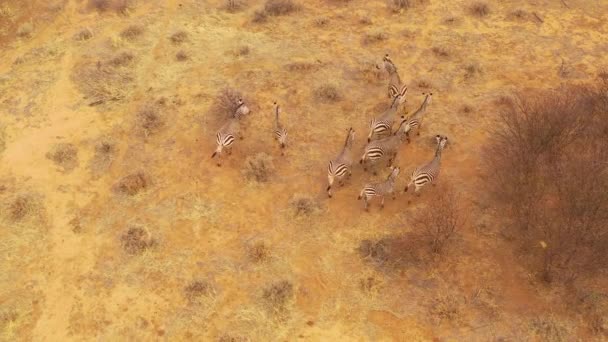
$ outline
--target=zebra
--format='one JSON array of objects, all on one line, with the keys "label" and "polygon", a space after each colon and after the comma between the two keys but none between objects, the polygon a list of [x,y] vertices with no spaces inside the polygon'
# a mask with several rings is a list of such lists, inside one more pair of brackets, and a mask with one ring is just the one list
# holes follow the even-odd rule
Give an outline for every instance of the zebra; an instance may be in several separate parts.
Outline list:
[{"label": "zebra", "polygon": [[388,93],[388,97],[391,98],[395,97],[399,93],[399,89],[401,89],[403,85],[397,70],[397,68],[387,53],[383,58],[383,63],[384,69],[388,72],[389,76]]},{"label": "zebra", "polygon": [[240,127],[240,120],[251,112],[242,99],[238,99],[236,108],[234,112],[220,128],[216,134],[216,149],[211,156],[212,159],[218,156],[217,167],[221,166],[221,162],[220,160],[224,148],[229,156],[232,152],[232,148],[237,136],[241,141],[243,138]]},{"label": "zebra", "polygon": [[365,172],[367,170],[367,165],[376,163],[383,157],[388,157],[388,166],[391,166],[395,159],[399,148],[406,136],[403,124],[403,120],[397,129],[391,136],[378,140],[371,141],[365,146],[363,154],[359,162],[363,167]]},{"label": "zebra", "polygon": [[237,99],[237,107],[236,107],[234,112],[232,115],[232,117],[239,119],[251,113],[251,111],[245,104],[242,98]]},{"label": "zebra", "polygon": [[331,189],[335,181],[338,180],[339,184],[343,186],[343,179],[346,177],[350,177],[352,173],[351,169],[353,160],[352,155],[352,148],[355,136],[355,132],[351,126],[348,131],[345,143],[341,151],[334,159],[330,160],[327,171],[328,185],[326,190],[329,198],[332,197]]},{"label": "zebra", "polygon": [[410,141],[409,134],[412,129],[417,128],[417,135],[420,136],[420,130],[424,114],[425,114],[428,106],[432,101],[432,97],[433,93],[422,93],[425,97],[423,102],[419,108],[419,109],[414,112],[410,117],[408,117],[405,123],[405,128],[406,136],[409,143]]},{"label": "zebra", "polygon": [[280,106],[276,103],[278,102],[274,102],[275,116],[275,121],[274,132],[275,138],[278,142],[281,149],[281,155],[284,155],[284,151],[283,151],[286,146],[287,142],[287,138],[288,134],[286,128],[282,125],[281,124],[279,120],[280,110]]},{"label": "zebra", "polygon": [[399,107],[405,102],[405,94],[407,91],[407,86],[404,85],[398,93],[394,96],[391,104],[389,108],[377,118],[372,118],[369,125],[370,129],[368,136],[368,142],[372,141],[376,137],[387,135],[391,135],[393,126],[395,119],[395,115],[398,111]]},{"label": "zebra", "polygon": [[428,183],[432,183],[438,176],[440,171],[441,153],[448,141],[448,139],[446,136],[436,135],[437,146],[434,157],[431,161],[426,164],[415,169],[411,176],[411,179],[403,191],[407,192],[412,183],[415,187],[414,193],[419,194],[419,190]]},{"label": "zebra", "polygon": [[385,195],[392,195],[393,200],[397,197],[394,190],[396,179],[400,172],[400,167],[391,167],[391,173],[384,182],[378,183],[369,184],[365,185],[358,196],[358,200],[364,199],[364,208],[367,212],[369,209],[369,202],[371,198],[376,197],[381,197],[381,208],[385,207],[384,206]]}]

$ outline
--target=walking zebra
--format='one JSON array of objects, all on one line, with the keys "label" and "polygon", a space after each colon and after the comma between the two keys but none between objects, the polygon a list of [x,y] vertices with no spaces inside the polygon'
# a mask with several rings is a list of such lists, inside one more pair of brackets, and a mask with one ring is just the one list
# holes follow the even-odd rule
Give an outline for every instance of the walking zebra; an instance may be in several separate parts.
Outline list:
[{"label": "walking zebra", "polygon": [[279,105],[275,102],[274,101],[275,117],[275,121],[274,132],[275,138],[278,142],[281,149],[281,155],[285,155],[283,150],[286,146],[287,142],[287,138],[288,134],[286,128],[279,122],[280,109]]},{"label": "walking zebra", "polygon": [[391,167],[391,172],[387,179],[383,182],[379,183],[375,183],[366,185],[361,191],[358,197],[358,200],[364,199],[364,208],[367,212],[369,209],[369,201],[374,197],[381,197],[381,208],[384,208],[385,195],[392,195],[393,201],[396,197],[394,190],[396,179],[400,172],[400,167]]},{"label": "walking zebra", "polygon": [[405,139],[406,136],[403,124],[403,120],[400,125],[394,133],[393,135],[382,139],[369,142],[364,148],[364,152],[359,162],[363,167],[366,172],[367,170],[367,165],[372,165],[378,162],[382,157],[388,157],[388,166],[391,166],[395,159],[398,152],[399,147]]},{"label": "walking zebra", "polygon": [[410,186],[414,183],[415,188],[414,192],[417,194],[422,187],[429,183],[432,183],[438,176],[440,171],[441,153],[448,141],[448,137],[437,135],[436,138],[437,142],[437,146],[434,157],[431,161],[426,164],[422,166],[417,168],[412,174],[410,182],[407,185],[404,190],[404,192],[407,192]]},{"label": "walking zebra", "polygon": [[395,97],[399,93],[399,89],[401,89],[403,85],[397,70],[397,68],[393,62],[387,53],[383,58],[383,65],[385,69],[389,75],[388,92],[388,97],[391,98]]},{"label": "walking zebra", "polygon": [[328,184],[327,189],[328,197],[332,197],[331,189],[335,181],[338,180],[340,185],[343,185],[343,179],[346,177],[350,177],[353,159],[352,156],[352,148],[355,135],[355,131],[351,128],[349,128],[345,142],[341,152],[334,159],[330,160],[328,167]]},{"label": "walking zebra", "polygon": [[233,145],[237,137],[242,140],[243,136],[241,132],[240,124],[240,120],[251,112],[242,99],[238,99],[236,108],[234,112],[220,128],[216,134],[216,149],[211,156],[211,158],[218,157],[217,166],[221,166],[221,160],[220,160],[223,150],[226,150],[227,154],[231,154]]},{"label": "walking zebra", "polygon": [[417,130],[417,135],[420,135],[420,130],[423,118],[428,106],[432,101],[432,93],[427,94],[423,93],[425,96],[424,100],[420,107],[410,117],[406,119],[405,125],[405,129],[406,135],[408,142],[410,141],[409,135],[410,131],[416,128]]},{"label": "walking zebra", "polygon": [[370,122],[370,130],[368,136],[368,142],[372,141],[375,138],[393,134],[392,133],[392,130],[396,115],[400,107],[405,101],[405,94],[407,91],[407,87],[404,85],[400,90],[393,98],[392,102],[389,108],[377,118],[373,118]]}]

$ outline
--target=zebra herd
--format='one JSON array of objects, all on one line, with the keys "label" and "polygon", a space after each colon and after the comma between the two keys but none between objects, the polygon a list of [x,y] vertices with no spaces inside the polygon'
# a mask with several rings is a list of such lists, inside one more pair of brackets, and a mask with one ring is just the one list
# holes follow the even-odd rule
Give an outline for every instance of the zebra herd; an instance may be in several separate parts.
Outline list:
[{"label": "zebra herd", "polygon": [[[410,133],[415,129],[419,136],[423,119],[428,107],[432,101],[432,93],[423,93],[424,99],[419,108],[410,116],[399,115],[403,110],[403,106],[406,101],[407,86],[402,82],[396,67],[387,53],[383,58],[382,68],[389,74],[388,97],[391,102],[388,108],[379,116],[370,121],[366,145],[359,161],[364,171],[386,160],[391,172],[384,182],[365,184],[357,199],[363,200],[365,210],[369,210],[369,203],[372,198],[379,197],[381,202],[383,208],[386,195],[396,199],[395,185],[401,169],[393,165],[403,141],[410,143]],[[353,145],[355,137],[355,132],[351,126],[348,130],[343,147],[337,156],[329,161],[327,172],[328,184],[326,189],[327,195],[331,198],[334,185],[343,186],[352,174],[353,162]],[[216,134],[216,148],[211,157],[218,158],[217,166],[221,166],[220,158],[223,152],[231,154],[232,147],[237,138],[242,139],[239,121],[251,111],[240,98],[235,111],[221,127]],[[413,184],[414,193],[418,195],[421,188],[428,184],[432,184],[439,174],[441,162],[441,154],[448,141],[446,136],[436,135],[436,147],[433,159],[427,163],[418,167],[414,170],[404,191],[406,193]],[[282,155],[287,145],[288,134],[286,128],[281,123],[279,118],[281,111],[278,105],[275,101],[273,105],[275,120],[273,132],[281,150]],[[394,132],[393,127],[399,117],[399,124]]]}]

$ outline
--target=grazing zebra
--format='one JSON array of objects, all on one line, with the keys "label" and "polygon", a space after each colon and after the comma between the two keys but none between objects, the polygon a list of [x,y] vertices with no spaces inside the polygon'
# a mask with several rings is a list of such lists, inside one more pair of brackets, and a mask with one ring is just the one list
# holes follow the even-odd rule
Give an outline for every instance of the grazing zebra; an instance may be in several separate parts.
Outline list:
[{"label": "grazing zebra", "polygon": [[419,109],[414,112],[410,117],[406,119],[405,125],[405,129],[406,135],[408,142],[410,141],[409,136],[410,131],[415,128],[417,129],[417,135],[420,135],[420,130],[424,114],[425,114],[428,106],[432,101],[432,93],[427,94],[423,93],[425,96],[424,100]]},{"label": "grazing zebra", "polygon": [[392,195],[393,201],[396,196],[394,190],[396,179],[400,172],[400,167],[391,167],[391,173],[385,181],[380,183],[368,184],[362,189],[358,197],[358,200],[364,199],[364,208],[366,211],[369,210],[369,202],[371,198],[376,197],[381,197],[381,208],[385,207],[384,206],[385,195]]},{"label": "grazing zebra", "polygon": [[242,99],[238,99],[237,104],[235,111],[232,115],[234,117],[238,119],[240,119],[245,116],[251,113],[251,110],[247,107]]},{"label": "grazing zebra", "polygon": [[343,185],[343,179],[346,177],[350,177],[353,159],[352,156],[352,148],[355,135],[355,131],[351,128],[349,128],[345,142],[342,151],[334,159],[330,160],[328,167],[328,184],[327,189],[328,197],[332,197],[331,189],[335,180],[338,180],[340,185]]},{"label": "grazing zebra", "polygon": [[364,171],[367,171],[367,166],[368,164],[372,165],[378,162],[382,157],[388,157],[388,166],[391,166],[395,159],[398,152],[399,147],[405,139],[406,136],[402,120],[400,125],[394,133],[393,135],[382,139],[369,142],[364,148],[364,152],[359,162],[363,165]]},{"label": "grazing zebra", "polygon": [[275,138],[278,142],[281,149],[282,149],[281,154],[282,155],[284,154],[283,150],[286,146],[288,133],[285,127],[281,125],[280,120],[279,122],[280,109],[279,105],[275,102],[274,101],[275,121],[274,132]]},{"label": "grazing zebra", "polygon": [[395,119],[395,115],[400,107],[405,101],[405,94],[407,91],[407,87],[403,86],[399,92],[394,96],[391,104],[389,108],[377,118],[373,118],[370,122],[370,130],[368,136],[368,142],[372,141],[375,138],[393,134],[392,133],[392,130]]},{"label": "grazing zebra", "polygon": [[432,183],[438,176],[440,171],[441,153],[448,141],[448,137],[437,135],[436,138],[437,142],[437,146],[434,158],[429,162],[422,166],[417,168],[412,174],[410,182],[407,185],[404,190],[404,192],[407,192],[410,186],[414,183],[415,188],[414,192],[417,194],[422,187],[429,183]]},{"label": "grazing zebra", "polygon": [[387,53],[383,58],[384,69],[388,72],[389,76],[388,93],[388,97],[391,98],[395,97],[399,92],[403,85],[397,70],[397,68],[393,62]]}]

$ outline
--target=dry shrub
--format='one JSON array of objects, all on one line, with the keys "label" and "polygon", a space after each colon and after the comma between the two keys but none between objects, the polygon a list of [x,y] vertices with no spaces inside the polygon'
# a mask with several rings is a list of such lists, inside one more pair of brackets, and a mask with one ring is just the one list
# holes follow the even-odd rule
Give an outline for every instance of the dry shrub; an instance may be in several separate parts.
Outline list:
[{"label": "dry shrub", "polygon": [[250,181],[254,181],[260,183],[269,182],[274,173],[275,169],[272,157],[264,152],[260,152],[252,156],[247,157],[242,172],[245,178]]},{"label": "dry shrub", "polygon": [[363,36],[362,40],[362,44],[367,45],[382,42],[388,39],[388,34],[387,34],[383,32],[372,32],[370,33],[365,33]]},{"label": "dry shrub", "polygon": [[63,172],[69,172],[78,166],[78,151],[76,147],[72,144],[68,143],[60,143],[54,145],[51,149],[46,155],[46,158],[54,162],[58,166],[62,168]]},{"label": "dry shrub", "polygon": [[481,74],[481,69],[479,65],[475,63],[467,65],[464,69],[465,72],[464,77],[466,79],[470,79],[475,77]]},{"label": "dry shrub", "polygon": [[132,8],[132,4],[133,0],[88,0],[88,8],[96,10],[100,12],[113,11],[120,14],[127,14],[130,9]]},{"label": "dry shrub", "polygon": [[448,58],[450,55],[449,51],[444,48],[440,47],[433,47],[431,50],[434,55],[440,58]]},{"label": "dry shrub", "polygon": [[190,58],[189,57],[188,55],[185,51],[181,50],[177,52],[175,56],[176,60],[181,62],[186,61]]},{"label": "dry shrub", "polygon": [[510,13],[507,17],[507,18],[511,20],[526,21],[532,19],[532,14],[520,9],[519,9]]},{"label": "dry shrub", "polygon": [[91,29],[87,28],[85,28],[83,29],[74,35],[74,39],[78,41],[82,41],[91,39],[93,37],[93,33]]},{"label": "dry shrub", "polygon": [[263,23],[267,21],[268,16],[264,10],[256,10],[254,13],[252,20],[252,22],[257,23]]},{"label": "dry shrub", "polygon": [[210,113],[222,119],[233,116],[236,111],[238,107],[238,100],[243,98],[243,94],[239,91],[235,89],[227,87],[221,90],[215,98],[210,108]]},{"label": "dry shrub", "polygon": [[424,260],[430,257],[427,253],[428,249],[422,249],[418,247],[421,245],[420,237],[418,234],[408,233],[397,236],[390,236],[376,241],[366,240],[362,240],[357,250],[362,259],[369,262],[378,268],[386,270],[401,269],[421,264]]},{"label": "dry shrub", "polygon": [[287,307],[292,300],[294,296],[294,292],[293,285],[288,281],[284,280],[282,281],[278,281],[273,283],[264,289],[262,295],[262,299],[266,307],[271,313],[282,316],[287,312]]},{"label": "dry shrub", "polygon": [[34,26],[32,22],[27,22],[22,24],[18,27],[16,34],[20,37],[23,38],[30,38],[34,30]]},{"label": "dry shrub", "polygon": [[576,306],[577,310],[582,316],[590,332],[595,335],[598,336],[608,337],[608,294],[594,291],[587,291],[575,288],[574,302],[572,304]]},{"label": "dry shrub", "polygon": [[196,280],[187,285],[184,289],[184,295],[190,304],[200,304],[201,301],[207,298],[211,297],[215,295],[215,291],[212,285],[205,281],[201,280]]},{"label": "dry shrub", "polygon": [[453,240],[454,236],[464,223],[464,219],[458,204],[460,202],[459,197],[453,189],[445,185],[430,204],[416,213],[412,220],[412,227],[421,235],[420,240],[429,248],[432,253],[439,254],[443,253],[449,242]]},{"label": "dry shrub", "polygon": [[7,203],[6,212],[9,219],[14,222],[23,220],[35,212],[36,208],[36,204],[33,199],[29,196],[25,195],[18,195],[12,200]]},{"label": "dry shrub", "polygon": [[329,18],[325,17],[317,17],[319,18],[315,18],[314,22],[315,26],[320,27],[324,27],[328,25],[329,23]]},{"label": "dry shrub", "polygon": [[158,133],[164,127],[165,123],[157,105],[156,107],[154,104],[146,104],[137,112],[136,117],[136,127],[143,133],[145,137]]},{"label": "dry shrub", "polygon": [[249,46],[245,45],[242,45],[237,48],[234,53],[237,57],[249,55],[250,51],[251,50]]},{"label": "dry shrub", "polygon": [[132,84],[134,80],[134,76],[133,67],[129,68],[120,68],[114,67],[111,63],[112,59],[103,63],[100,61],[89,61],[77,64],[72,73],[72,80],[88,100],[90,106],[100,105],[112,101],[119,101],[125,98],[132,90]]},{"label": "dry shrub", "polygon": [[225,0],[224,9],[229,12],[232,13],[238,12],[244,8],[246,4],[245,1],[241,0]]},{"label": "dry shrub", "polygon": [[257,263],[263,263],[269,261],[271,257],[271,252],[267,244],[262,241],[258,241],[249,247],[247,253],[248,257],[252,262]]},{"label": "dry shrub", "polygon": [[475,109],[471,106],[467,104],[466,104],[461,107],[460,111],[465,114],[469,114],[473,112],[474,110]]},{"label": "dry shrub", "polygon": [[321,209],[321,207],[317,199],[309,195],[305,194],[294,194],[291,199],[289,203],[293,210],[296,216],[308,216]]},{"label": "dry shrub", "polygon": [[130,25],[120,33],[120,37],[129,41],[133,41],[135,40],[142,35],[144,31],[143,27],[142,27],[138,25]]},{"label": "dry shrub", "polygon": [[154,246],[155,242],[147,229],[140,227],[130,227],[121,237],[121,244],[123,249],[127,254],[132,256],[141,254],[148,249]]},{"label": "dry shrub", "polygon": [[116,68],[118,67],[122,67],[129,66],[133,61],[135,57],[132,53],[128,52],[121,52],[113,57],[108,61],[108,65],[109,65]]},{"label": "dry shrub", "polygon": [[488,174],[488,184],[496,200],[507,212],[505,219],[512,221],[515,237],[540,277],[547,282],[554,280],[571,280],[580,275],[593,273],[608,266],[604,251],[608,246],[608,235],[605,230],[608,225],[608,159],[608,83],[595,87],[569,87],[550,92],[520,95],[513,106],[505,107],[499,117],[486,151],[485,162]]},{"label": "dry shrub", "polygon": [[486,3],[482,2],[474,2],[469,8],[469,13],[474,16],[481,18],[486,16],[490,14],[490,9],[488,5]]},{"label": "dry shrub", "polygon": [[94,178],[98,177],[109,169],[115,157],[117,150],[116,144],[112,141],[108,139],[101,139],[95,146],[95,152],[89,166]]},{"label": "dry shrub", "polygon": [[412,0],[388,0],[388,5],[390,9],[394,12],[399,12],[406,9],[410,8],[412,4],[411,5]]},{"label": "dry shrub", "polygon": [[329,84],[325,84],[318,87],[314,90],[314,94],[315,98],[321,102],[330,103],[340,101],[342,97],[336,86]]},{"label": "dry shrub", "polygon": [[183,43],[187,41],[188,39],[188,33],[185,31],[181,30],[172,34],[169,39],[170,39],[173,44],[178,45]]},{"label": "dry shrub", "polygon": [[291,0],[267,0],[264,6],[264,11],[267,15],[272,16],[279,16],[286,15],[299,10],[300,6]]},{"label": "dry shrub", "polygon": [[363,16],[358,19],[358,23],[362,25],[369,25],[373,24],[373,23],[372,19],[368,16]]},{"label": "dry shrub", "polygon": [[117,192],[130,196],[134,196],[148,188],[150,186],[150,182],[146,174],[142,172],[138,172],[124,177],[114,186]]}]

